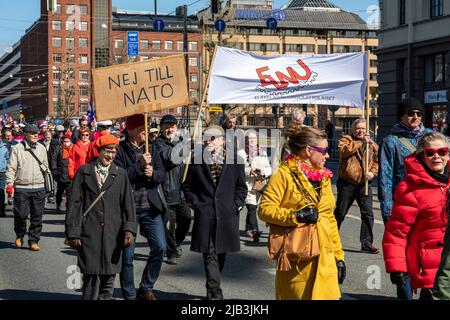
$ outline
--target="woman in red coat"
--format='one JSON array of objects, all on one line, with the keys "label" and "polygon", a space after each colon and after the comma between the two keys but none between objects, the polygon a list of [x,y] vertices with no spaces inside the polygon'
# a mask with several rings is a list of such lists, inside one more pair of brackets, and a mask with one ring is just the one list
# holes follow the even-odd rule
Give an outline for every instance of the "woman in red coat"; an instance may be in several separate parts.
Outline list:
[{"label": "woman in red coat", "polygon": [[89,159],[90,157],[92,145],[90,141],[90,136],[91,134],[88,128],[81,128],[78,132],[78,140],[74,146],[72,154],[69,159],[68,170],[70,179],[73,180],[79,168],[85,164],[90,162],[93,159]]},{"label": "woman in red coat", "polygon": [[419,141],[417,151],[405,159],[406,176],[398,186],[395,192],[392,214],[386,225],[382,244],[386,271],[390,274],[392,283],[400,285],[405,282],[405,277],[410,276],[412,287],[415,293],[421,288],[419,299],[431,299],[431,294],[443,247],[443,242],[447,220],[447,216],[445,208],[449,183],[449,177],[447,164],[449,159],[449,144],[445,136],[436,132],[425,134]]}]

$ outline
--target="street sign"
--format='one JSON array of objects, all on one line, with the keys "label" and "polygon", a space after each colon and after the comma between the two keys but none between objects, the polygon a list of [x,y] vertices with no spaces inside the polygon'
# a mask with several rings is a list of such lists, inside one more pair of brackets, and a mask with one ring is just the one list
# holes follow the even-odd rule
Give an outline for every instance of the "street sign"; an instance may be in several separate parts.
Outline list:
[{"label": "street sign", "polygon": [[153,27],[155,32],[156,31],[162,32],[164,30],[165,26],[164,21],[159,19],[157,19],[153,22]]},{"label": "street sign", "polygon": [[219,32],[223,32],[225,30],[226,26],[226,24],[224,20],[219,19],[215,21],[214,25],[215,29]]},{"label": "street sign", "polygon": [[275,30],[277,27],[277,20],[274,18],[270,18],[266,20],[266,24],[267,28],[272,29],[270,30]]},{"label": "street sign", "polygon": [[335,112],[339,110],[340,108],[340,106],[334,105],[329,105],[328,108],[331,112]]},{"label": "street sign", "polygon": [[135,31],[128,31],[127,34],[127,40],[128,56],[137,56],[139,53],[139,32]]},{"label": "street sign", "polygon": [[223,112],[222,108],[220,107],[209,107],[209,111],[212,112]]}]

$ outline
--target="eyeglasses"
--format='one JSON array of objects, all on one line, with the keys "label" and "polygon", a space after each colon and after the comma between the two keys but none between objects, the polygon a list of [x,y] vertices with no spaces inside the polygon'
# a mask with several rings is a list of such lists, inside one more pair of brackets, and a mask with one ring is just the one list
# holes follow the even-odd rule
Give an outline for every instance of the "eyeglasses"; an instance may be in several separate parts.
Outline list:
[{"label": "eyeglasses", "polygon": [[408,116],[410,117],[414,117],[412,116],[417,115],[417,117],[421,117],[423,116],[423,112],[419,110],[418,111],[410,110],[412,111],[408,111]]},{"label": "eyeglasses", "polygon": [[84,134],[80,135],[83,137],[87,136],[87,137],[91,136],[88,134]]},{"label": "eyeglasses", "polygon": [[424,154],[428,157],[432,157],[436,154],[437,154],[441,157],[443,157],[447,156],[449,152],[449,148],[447,147],[444,147],[436,149],[434,148],[425,148],[424,150]]},{"label": "eyeglasses", "polygon": [[309,148],[322,154],[322,155],[326,155],[328,152],[328,147],[323,147],[313,146],[309,146]]}]

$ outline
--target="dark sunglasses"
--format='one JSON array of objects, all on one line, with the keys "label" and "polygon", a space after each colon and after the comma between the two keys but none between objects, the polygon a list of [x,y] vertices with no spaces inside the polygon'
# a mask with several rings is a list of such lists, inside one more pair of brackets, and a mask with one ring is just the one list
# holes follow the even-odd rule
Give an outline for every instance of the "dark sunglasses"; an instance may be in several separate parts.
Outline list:
[{"label": "dark sunglasses", "polygon": [[83,134],[80,136],[88,136],[89,137],[91,135],[87,134]]},{"label": "dark sunglasses", "polygon": [[420,111],[415,111],[411,110],[413,111],[408,111],[408,116],[410,117],[414,117],[412,116],[417,115],[417,117],[421,117],[423,116],[423,112],[419,110]]},{"label": "dark sunglasses", "polygon": [[447,147],[443,147],[441,148],[436,149],[434,148],[424,148],[424,154],[428,157],[432,157],[436,154],[437,154],[441,157],[443,157],[447,156],[449,152],[449,148]]},{"label": "dark sunglasses", "polygon": [[309,146],[309,148],[322,154],[322,155],[326,155],[328,151],[328,147],[323,147],[313,146]]}]

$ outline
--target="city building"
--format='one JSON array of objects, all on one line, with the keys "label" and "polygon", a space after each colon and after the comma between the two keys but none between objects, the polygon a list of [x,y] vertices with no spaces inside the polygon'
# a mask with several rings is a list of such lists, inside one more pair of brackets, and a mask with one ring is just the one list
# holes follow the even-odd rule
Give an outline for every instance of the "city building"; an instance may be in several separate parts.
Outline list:
[{"label": "city building", "polygon": [[[346,12],[327,0],[292,0],[281,10],[261,9],[257,8],[239,9],[230,8],[226,17],[227,23],[225,31],[219,34],[214,27],[214,22],[209,9],[202,10],[198,14],[206,50],[203,52],[206,70],[208,68],[212,54],[211,43],[218,43],[223,46],[250,51],[263,55],[286,54],[320,54],[371,51],[370,58],[370,81],[371,119],[371,131],[376,134],[377,118],[376,100],[378,96],[377,71],[377,57],[373,52],[378,48],[377,30],[371,27],[355,13]],[[284,105],[284,116],[277,123],[272,112],[272,105],[263,106],[259,105],[232,106],[240,116],[242,125],[255,126],[282,126],[290,121],[290,115],[293,109],[301,107],[308,113],[306,123],[324,128],[327,120],[333,119],[333,113],[327,106],[317,105]],[[352,122],[363,115],[363,109],[344,107],[340,107],[335,113],[335,127],[349,133]],[[275,17],[278,21],[278,26],[276,30],[267,29],[266,20],[271,17]]]},{"label": "city building", "polygon": [[[6,114],[11,114],[16,117],[20,113],[21,107],[21,97],[22,93],[21,86],[21,77],[26,77],[25,73],[21,72],[21,66],[20,62],[21,54],[19,41],[10,48],[9,52],[7,52],[0,57],[0,99],[1,115]],[[27,95],[26,91],[22,94]]]},{"label": "city building", "polygon": [[251,8],[272,9],[273,5],[273,1],[271,0],[228,0],[227,3],[228,7],[233,8],[242,9]]},{"label": "city building", "polygon": [[379,99],[380,135],[383,136],[389,133],[389,129],[397,122],[397,104],[402,98],[413,96],[417,98],[424,104],[426,110],[423,120],[426,126],[442,132],[446,130],[447,125],[450,120],[448,111],[450,107],[449,97],[450,79],[450,0],[400,0],[392,1],[380,0],[381,18],[380,45],[377,51],[379,63],[379,83],[380,89]]}]

